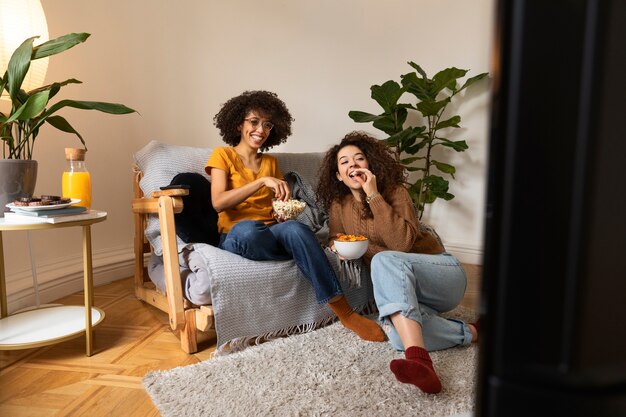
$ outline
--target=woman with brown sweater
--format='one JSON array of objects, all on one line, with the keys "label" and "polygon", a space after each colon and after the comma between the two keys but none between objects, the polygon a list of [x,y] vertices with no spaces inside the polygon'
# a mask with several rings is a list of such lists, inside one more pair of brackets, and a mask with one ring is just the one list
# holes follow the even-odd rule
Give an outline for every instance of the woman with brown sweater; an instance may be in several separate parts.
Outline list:
[{"label": "woman with brown sweater", "polygon": [[428,352],[472,343],[478,336],[476,325],[442,317],[440,313],[452,310],[459,304],[465,292],[466,276],[460,262],[445,250],[436,233],[418,222],[412,201],[404,185],[405,170],[394,158],[385,144],[362,132],[352,132],[328,151],[321,166],[317,197],[329,214],[330,244],[333,250],[332,238],[340,233],[366,235],[370,242],[364,259],[370,266],[375,298],[381,322],[389,340],[396,350],[405,351],[405,359],[391,360],[390,369],[400,382],[414,384],[427,394],[441,391],[441,383],[434,369]]}]

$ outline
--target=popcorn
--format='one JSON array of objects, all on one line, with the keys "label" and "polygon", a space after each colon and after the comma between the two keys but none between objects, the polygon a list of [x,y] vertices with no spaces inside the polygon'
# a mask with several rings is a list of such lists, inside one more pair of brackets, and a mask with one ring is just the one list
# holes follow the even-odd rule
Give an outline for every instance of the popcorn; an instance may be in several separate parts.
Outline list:
[{"label": "popcorn", "polygon": [[288,220],[294,219],[300,215],[304,210],[306,206],[306,203],[299,200],[291,199],[286,201],[277,200],[273,200],[272,203],[274,211],[280,218]]}]

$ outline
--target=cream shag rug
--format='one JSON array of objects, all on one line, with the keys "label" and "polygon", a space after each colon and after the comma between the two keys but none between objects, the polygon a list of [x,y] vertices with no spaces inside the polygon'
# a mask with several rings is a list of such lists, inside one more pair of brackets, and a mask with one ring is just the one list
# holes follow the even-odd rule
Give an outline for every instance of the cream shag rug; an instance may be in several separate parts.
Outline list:
[{"label": "cream shag rug", "polygon": [[[423,394],[416,386],[399,383],[389,369],[391,359],[403,357],[403,353],[396,352],[387,342],[379,343],[363,341],[337,322],[324,328],[308,333],[270,341],[230,355],[222,356],[193,365],[148,373],[143,380],[144,386],[163,417],[184,416],[420,416],[437,417],[473,412],[478,348],[476,344],[430,353],[434,366],[442,382],[443,391],[436,395]],[[476,314],[460,307],[447,315],[472,322]]]}]

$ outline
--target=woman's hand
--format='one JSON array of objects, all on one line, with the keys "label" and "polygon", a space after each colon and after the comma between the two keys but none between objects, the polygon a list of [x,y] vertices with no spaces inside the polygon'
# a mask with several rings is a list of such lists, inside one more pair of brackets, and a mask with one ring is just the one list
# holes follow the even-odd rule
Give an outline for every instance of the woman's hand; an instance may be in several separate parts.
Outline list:
[{"label": "woman's hand", "polygon": [[291,199],[291,191],[287,182],[283,180],[272,177],[263,177],[262,180],[264,186],[270,188],[274,193],[276,199],[284,201]]},{"label": "woman's hand", "polygon": [[358,174],[353,177],[354,179],[362,185],[362,188],[366,195],[369,196],[376,194],[378,192],[377,188],[376,177],[369,169],[363,168],[357,168],[353,171]]},{"label": "woman's hand", "polygon": [[[334,242],[334,238],[330,245],[330,250],[341,260],[345,260],[345,258],[343,256],[339,255],[338,250],[337,252]],[[342,235],[342,233],[338,233],[334,236],[337,237],[337,238]]]}]

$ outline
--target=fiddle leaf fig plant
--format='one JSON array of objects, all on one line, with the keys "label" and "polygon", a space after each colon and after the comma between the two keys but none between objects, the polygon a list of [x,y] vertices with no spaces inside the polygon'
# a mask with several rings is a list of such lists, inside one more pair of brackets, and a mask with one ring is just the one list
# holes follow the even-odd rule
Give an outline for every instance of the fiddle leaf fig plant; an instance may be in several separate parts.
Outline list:
[{"label": "fiddle leaf fig plant", "polygon": [[[416,71],[401,75],[401,83],[391,80],[385,82],[381,85],[371,85],[371,96],[382,108],[382,113],[376,115],[360,111],[350,111],[348,115],[354,121],[360,123],[372,123],[374,127],[384,132],[389,137],[382,139],[393,151],[397,160],[403,165],[408,172],[417,172],[417,179],[413,182],[408,181],[408,190],[418,211],[418,216],[421,220],[426,204],[433,203],[438,197],[447,201],[456,197],[449,190],[449,182],[439,174],[444,174],[455,178],[456,168],[451,164],[433,158],[433,149],[438,146],[461,152],[467,150],[468,146],[465,140],[452,140],[444,136],[446,131],[460,128],[461,116],[445,114],[447,107],[455,96],[473,84],[488,76],[487,72],[468,78],[461,86],[457,81],[464,77],[469,70],[452,67],[439,71],[431,79],[422,68],[413,62],[407,62]],[[419,113],[419,117],[410,119],[419,121],[414,124],[406,124],[410,113]],[[407,94],[413,97],[411,102],[399,102]]]},{"label": "fiddle leaf fig plant", "polygon": [[34,47],[34,41],[37,37],[26,39],[13,53],[9,61],[8,66],[0,81],[0,92],[7,92],[11,102],[10,112],[6,114],[0,111],[0,136],[3,146],[2,157],[6,159],[32,159],[33,148],[41,127],[46,123],[64,132],[75,134],[86,149],[84,138],[70,124],[65,118],[56,114],[61,108],[68,107],[86,110],[94,110],[111,114],[128,114],[136,111],[121,104],[103,102],[71,100],[65,99],[51,105],[50,100],[59,92],[61,88],[69,84],[78,84],[82,82],[73,78],[60,82],[56,82],[27,92],[21,88],[32,61],[60,53],[86,41],[90,34],[86,33],[71,33],[46,42]]}]

